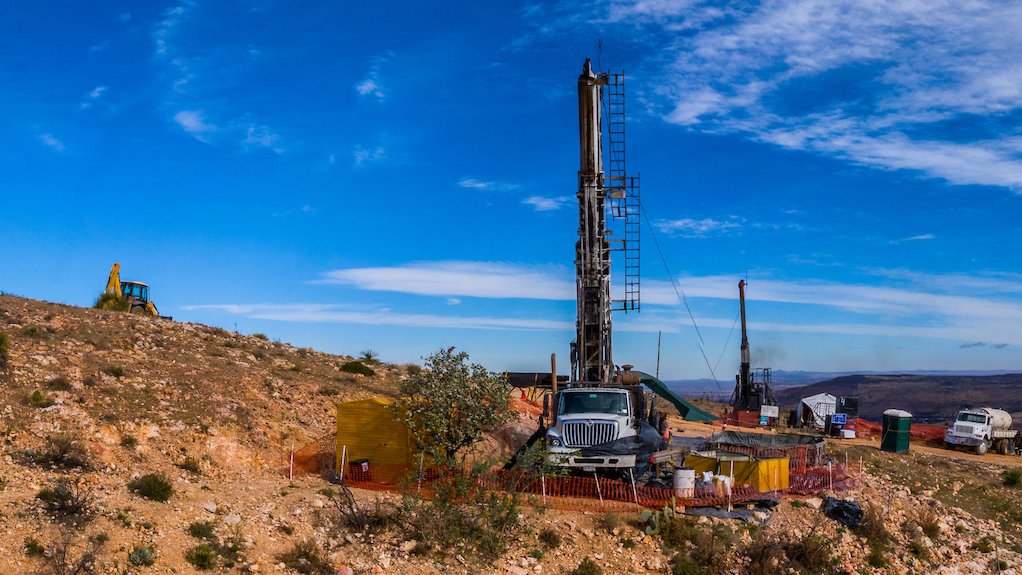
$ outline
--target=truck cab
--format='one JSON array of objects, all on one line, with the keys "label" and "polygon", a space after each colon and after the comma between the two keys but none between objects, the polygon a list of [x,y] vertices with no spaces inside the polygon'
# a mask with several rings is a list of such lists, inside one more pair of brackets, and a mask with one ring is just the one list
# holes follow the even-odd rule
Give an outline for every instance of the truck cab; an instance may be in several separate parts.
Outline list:
[{"label": "truck cab", "polygon": [[[550,451],[549,459],[552,464],[591,472],[597,469],[636,468],[636,454],[618,454],[584,455],[580,452],[585,449],[606,444],[623,438],[634,437],[639,434],[639,426],[644,414],[644,397],[640,386],[624,386],[620,387],[579,387],[566,389],[553,395],[553,423],[545,434]],[[645,461],[641,461],[639,466],[644,467]]]}]

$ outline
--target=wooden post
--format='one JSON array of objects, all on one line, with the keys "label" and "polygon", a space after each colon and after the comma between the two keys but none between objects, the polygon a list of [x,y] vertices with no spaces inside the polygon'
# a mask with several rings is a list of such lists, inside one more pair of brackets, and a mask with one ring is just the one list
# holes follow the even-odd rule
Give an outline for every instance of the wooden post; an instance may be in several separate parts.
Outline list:
[{"label": "wooden post", "polygon": [[637,507],[640,507],[637,495],[637,491],[634,476],[633,469],[629,468],[629,474],[633,495],[634,500]]},{"label": "wooden post", "polygon": [[541,474],[541,482],[543,501],[544,506],[547,503],[546,498],[547,498],[546,493],[545,478],[545,474]]},{"label": "wooden post", "polygon": [[558,390],[557,381],[556,353],[551,353],[551,387],[552,393],[556,394]]},{"label": "wooden post", "polygon": [[594,470],[594,478],[596,481],[596,486],[598,494],[601,504],[601,508],[603,508],[604,504],[604,502],[599,482],[599,478],[596,472]]}]

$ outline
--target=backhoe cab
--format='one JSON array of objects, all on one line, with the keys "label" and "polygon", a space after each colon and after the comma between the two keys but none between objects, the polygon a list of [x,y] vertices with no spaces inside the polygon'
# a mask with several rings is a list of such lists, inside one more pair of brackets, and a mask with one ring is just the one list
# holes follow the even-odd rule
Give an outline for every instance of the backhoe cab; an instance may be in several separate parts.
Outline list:
[{"label": "backhoe cab", "polygon": [[166,319],[173,319],[168,316],[161,316],[155,305],[149,298],[149,287],[146,283],[133,281],[119,281],[120,263],[114,263],[111,269],[105,293],[117,295],[125,300],[129,306],[129,312],[154,317]]},{"label": "backhoe cab", "polygon": [[126,281],[121,283],[122,293],[122,297],[129,302],[131,313],[136,313],[143,314],[155,317],[159,315],[153,302],[149,300],[149,288],[147,284],[140,282]]}]

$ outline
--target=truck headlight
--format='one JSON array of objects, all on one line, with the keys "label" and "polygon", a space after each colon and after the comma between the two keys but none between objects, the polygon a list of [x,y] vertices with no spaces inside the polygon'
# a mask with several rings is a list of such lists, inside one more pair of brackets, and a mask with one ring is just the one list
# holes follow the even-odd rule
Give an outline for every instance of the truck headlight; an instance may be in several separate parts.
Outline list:
[{"label": "truck headlight", "polygon": [[555,437],[549,438],[549,442],[552,447],[561,447],[562,443],[560,439]]}]

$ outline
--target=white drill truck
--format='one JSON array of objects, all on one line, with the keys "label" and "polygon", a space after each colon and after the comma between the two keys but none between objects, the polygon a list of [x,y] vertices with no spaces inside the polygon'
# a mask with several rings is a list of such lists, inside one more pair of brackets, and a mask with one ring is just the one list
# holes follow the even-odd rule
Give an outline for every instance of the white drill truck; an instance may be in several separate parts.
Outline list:
[{"label": "white drill truck", "polygon": [[986,407],[960,410],[954,423],[946,432],[944,441],[946,448],[953,449],[960,447],[973,448],[977,454],[985,454],[992,446],[999,454],[1008,454],[1013,452],[1018,431],[1012,428],[1012,418],[1010,414],[1003,410]]},{"label": "white drill truck", "polygon": [[615,387],[583,387],[566,389],[553,395],[554,423],[546,432],[550,453],[550,461],[556,465],[592,472],[598,469],[636,469],[638,476],[645,468],[646,461],[637,461],[637,454],[618,449],[612,449],[598,453],[584,454],[587,449],[627,438],[639,440],[640,424],[644,419],[644,398],[640,385]]}]

